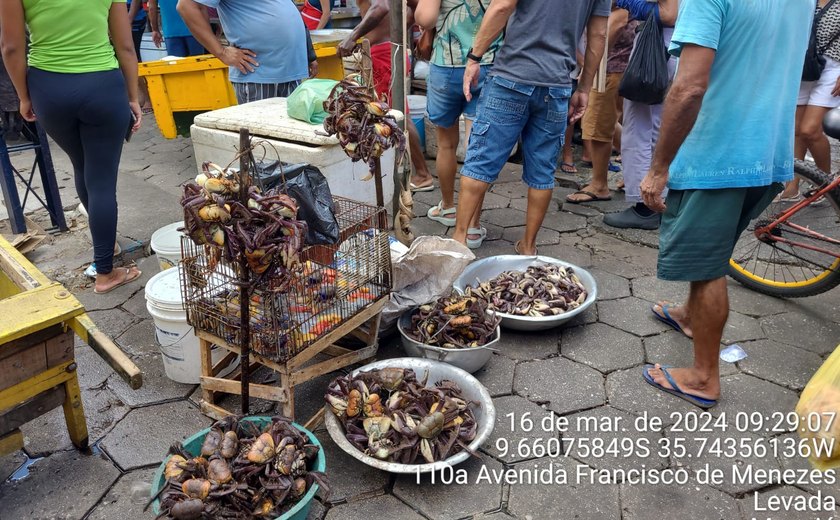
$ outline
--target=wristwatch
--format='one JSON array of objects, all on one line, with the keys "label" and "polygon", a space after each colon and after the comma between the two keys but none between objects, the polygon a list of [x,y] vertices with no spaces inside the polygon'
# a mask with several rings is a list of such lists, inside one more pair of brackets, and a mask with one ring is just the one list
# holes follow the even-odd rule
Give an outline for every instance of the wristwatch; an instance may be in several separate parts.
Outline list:
[{"label": "wristwatch", "polygon": [[478,56],[472,53],[473,48],[469,48],[467,55],[467,60],[472,60],[478,63],[480,63],[482,59],[483,56]]}]

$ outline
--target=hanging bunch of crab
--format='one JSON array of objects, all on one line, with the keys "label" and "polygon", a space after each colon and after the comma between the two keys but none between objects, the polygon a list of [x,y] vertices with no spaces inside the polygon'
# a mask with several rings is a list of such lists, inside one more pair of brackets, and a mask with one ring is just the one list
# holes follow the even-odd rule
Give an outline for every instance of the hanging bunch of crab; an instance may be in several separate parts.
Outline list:
[{"label": "hanging bunch of crab", "polygon": [[364,160],[373,171],[376,161],[387,149],[397,147],[397,156],[401,156],[405,148],[405,137],[392,115],[389,115],[389,106],[378,98],[372,86],[364,85],[359,74],[351,74],[335,86],[330,95],[324,103],[324,108],[328,115],[323,124],[326,135],[336,135],[344,151],[354,162]]},{"label": "hanging bunch of crab", "polygon": [[426,378],[419,382],[413,369],[386,368],[362,373],[355,376],[343,376],[332,381],[325,397],[327,404],[343,425],[346,437],[357,449],[378,459],[405,464],[431,463],[444,460],[462,451],[470,452],[469,443],[474,440],[477,430],[475,415],[470,408],[473,403],[464,399],[460,388],[453,381],[439,381],[432,386],[426,386]]},{"label": "hanging bunch of crab", "polygon": [[221,257],[230,262],[236,262],[242,252],[252,272],[259,274],[290,268],[296,263],[306,229],[306,223],[296,219],[297,205],[293,199],[275,188],[262,193],[256,186],[248,186],[247,201],[243,203],[240,194],[240,177],[238,172],[224,169],[215,164],[206,162],[194,182],[185,183],[181,203],[184,209],[185,231],[195,244],[209,246],[211,263],[216,263]]},{"label": "hanging bunch of crab", "polygon": [[179,442],[170,448],[171,457],[166,461],[163,475],[166,481],[158,495],[161,501],[159,518],[182,520],[226,518],[237,519],[271,519],[281,516],[303,497],[314,483],[319,485],[319,494],[326,496],[329,489],[324,474],[313,470],[320,447],[314,444],[285,417],[275,417],[262,431],[251,421],[240,421],[232,416],[215,423],[206,436],[197,455],[189,454]]}]

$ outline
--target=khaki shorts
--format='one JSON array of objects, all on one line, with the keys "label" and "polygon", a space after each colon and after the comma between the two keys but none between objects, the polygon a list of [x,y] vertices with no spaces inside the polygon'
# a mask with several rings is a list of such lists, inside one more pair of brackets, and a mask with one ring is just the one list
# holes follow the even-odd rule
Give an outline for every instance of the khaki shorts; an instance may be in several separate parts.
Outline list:
[{"label": "khaki shorts", "polygon": [[611,73],[607,75],[605,92],[597,92],[594,87],[590,93],[588,106],[582,121],[582,139],[591,140],[602,142],[612,142],[616,122],[618,121],[618,105],[619,97],[618,90],[623,73]]}]

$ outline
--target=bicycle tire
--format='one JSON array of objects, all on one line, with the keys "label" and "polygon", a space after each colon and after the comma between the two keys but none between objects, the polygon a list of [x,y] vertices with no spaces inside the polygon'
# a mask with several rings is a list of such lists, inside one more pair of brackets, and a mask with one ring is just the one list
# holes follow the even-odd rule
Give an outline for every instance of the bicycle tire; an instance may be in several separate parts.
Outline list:
[{"label": "bicycle tire", "polygon": [[[823,293],[835,287],[840,285],[840,258],[835,261],[821,273],[810,279],[799,282],[780,282],[776,280],[765,278],[740,266],[732,257],[729,264],[729,275],[744,286],[761,293],[775,297],[788,298],[796,298],[812,296]],[[810,182],[816,186],[824,186],[833,181],[832,177],[819,169],[814,165],[806,161],[796,160],[794,166],[794,173]],[[826,192],[825,196],[840,219],[840,189],[836,189]]]}]

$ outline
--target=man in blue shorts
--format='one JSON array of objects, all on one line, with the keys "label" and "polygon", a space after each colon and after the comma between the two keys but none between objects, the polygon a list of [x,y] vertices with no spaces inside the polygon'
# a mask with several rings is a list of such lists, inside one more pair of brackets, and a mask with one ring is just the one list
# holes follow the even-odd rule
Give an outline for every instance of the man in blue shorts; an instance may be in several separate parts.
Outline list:
[{"label": "man in blue shorts", "polygon": [[[765,0],[759,2],[739,0],[682,0],[669,52],[680,58],[677,74],[665,103],[658,141],[650,170],[641,185],[643,200],[649,208],[662,212],[658,274],[659,279],[691,282],[687,306],[674,306],[662,301],[653,308],[655,315],[694,339],[695,366],[686,369],[647,364],[642,374],[647,383],[706,409],[717,404],[720,394],[719,347],[729,310],[725,275],[736,242],[751,220],[760,214],[793,176],[794,116],[805,53],[815,6],[815,1]],[[666,200],[661,199],[666,184],[669,190]]]},{"label": "man in blue shorts", "polygon": [[[568,122],[573,123],[583,116],[594,77],[604,52],[607,24],[611,9],[611,0],[494,0],[488,8],[468,54],[464,77],[464,94],[468,102],[472,97],[471,88],[478,80],[483,56],[505,27],[505,41],[482,90],[462,172],[454,239],[465,244],[470,223],[488,188],[496,179],[521,135],[524,156],[523,180],[529,187],[524,238],[516,243],[515,250],[520,254],[537,254],[536,238],[551,200],[558,157]],[[575,69],[577,44],[585,30],[588,42],[583,70],[576,92],[572,93],[571,73]]]},{"label": "man in blue shorts", "polygon": [[185,57],[205,54],[205,49],[194,37],[176,9],[178,0],[148,0],[149,19],[152,30],[153,43],[158,47],[165,41],[167,54],[171,56]]}]

